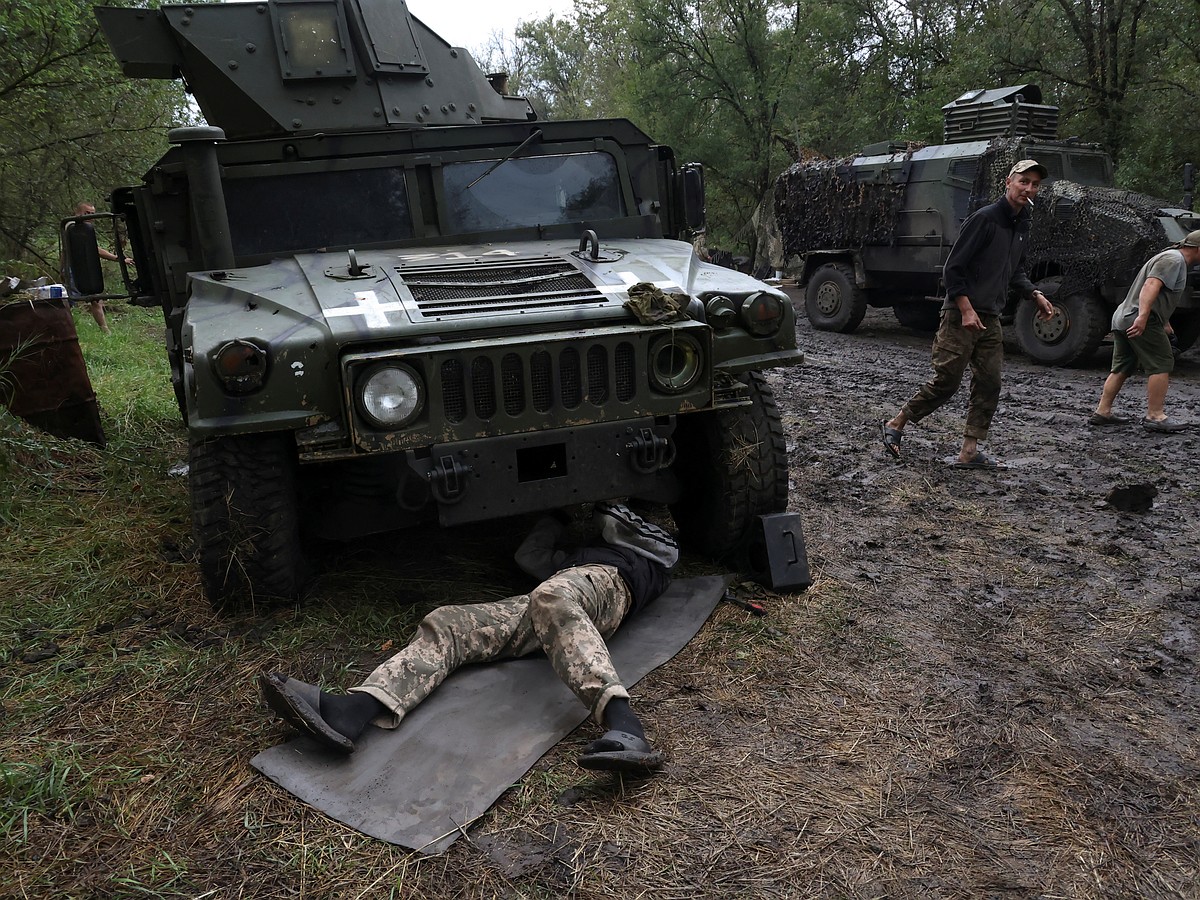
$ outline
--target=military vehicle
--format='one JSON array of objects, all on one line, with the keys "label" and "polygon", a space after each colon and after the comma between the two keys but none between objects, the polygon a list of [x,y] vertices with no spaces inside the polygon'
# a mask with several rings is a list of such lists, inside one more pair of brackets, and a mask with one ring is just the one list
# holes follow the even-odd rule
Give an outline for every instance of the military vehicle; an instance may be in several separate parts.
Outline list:
[{"label": "military vehicle", "polygon": [[[1037,320],[1033,303],[1012,297],[1003,320],[1013,325],[1021,349],[1036,362],[1063,366],[1091,357],[1109,330],[1110,316],[1146,259],[1200,226],[1200,215],[1146,196],[1113,187],[1113,165],[1110,156],[1096,145],[1057,139],[1058,109],[1044,104],[1039,86],[1029,84],[988,91],[970,91],[944,107],[944,144],[934,146],[888,143],[872,145],[850,159],[801,161],[779,176],[773,198],[784,258],[773,263],[803,284],[805,309],[815,329],[853,332],[869,307],[891,307],[902,324],[933,328],[944,294],[941,270],[966,216],[1000,196],[1010,164],[1024,158],[1035,158],[1050,171],[1034,208],[1027,264],[1030,275],[1056,306],[1052,321]],[[1200,295],[1191,289],[1172,321],[1183,349],[1200,337]],[[1191,272],[1190,286],[1200,277],[1200,270]]]},{"label": "military vehicle", "polygon": [[411,15],[402,0],[271,0],[255,3],[164,5],[155,9],[97,8],[101,28],[128,77],[183,79],[209,124],[172,130],[172,147],[138,184],[113,191],[112,214],[125,221],[136,266],[135,301],[162,305],[173,384],[189,432],[193,528],[205,592],[217,608],[243,608],[257,597],[295,597],[304,590],[307,537],[346,539],[426,522],[471,523],[604,499],[629,497],[669,504],[684,541],[717,556],[738,550],[757,515],[785,510],[789,475],[780,416],[760,370],[801,363],[787,295],[740,273],[702,263],[686,239],[704,228],[703,169],[684,164],[626,120],[537,121],[530,105]]}]

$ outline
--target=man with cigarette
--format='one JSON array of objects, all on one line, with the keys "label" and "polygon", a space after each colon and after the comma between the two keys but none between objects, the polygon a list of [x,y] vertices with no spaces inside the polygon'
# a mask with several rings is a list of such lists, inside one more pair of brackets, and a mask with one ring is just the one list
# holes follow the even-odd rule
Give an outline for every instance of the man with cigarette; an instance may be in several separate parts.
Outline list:
[{"label": "man with cigarette", "polygon": [[978,442],[985,440],[999,400],[1003,359],[1003,337],[1000,320],[1010,288],[1015,288],[1037,304],[1039,318],[1050,319],[1054,314],[1053,304],[1031,282],[1023,266],[1030,225],[1030,209],[1048,170],[1035,160],[1027,159],[1014,163],[1005,179],[1005,195],[971,215],[964,223],[944,266],[945,295],[939,328],[932,346],[933,378],[923,385],[895,416],[880,426],[885,452],[899,460],[903,430],[910,421],[918,422],[947,402],[959,389],[968,364],[972,373],[964,440],[954,467],[995,470],[1004,466],[978,448]]}]

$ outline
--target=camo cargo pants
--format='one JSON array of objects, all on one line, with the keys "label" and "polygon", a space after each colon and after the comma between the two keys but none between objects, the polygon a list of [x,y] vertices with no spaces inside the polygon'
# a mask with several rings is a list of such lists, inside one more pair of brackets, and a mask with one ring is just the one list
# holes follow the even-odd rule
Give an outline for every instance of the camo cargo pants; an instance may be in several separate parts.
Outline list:
[{"label": "camo cargo pants", "polygon": [[904,408],[909,420],[918,422],[947,402],[958,391],[968,363],[972,372],[965,435],[981,441],[985,440],[999,401],[1003,360],[1003,334],[999,316],[984,314],[978,316],[986,327],[984,332],[972,332],[963,328],[961,314],[957,309],[942,311],[940,326],[933,342],[932,353],[933,378],[921,387]]},{"label": "camo cargo pants", "polygon": [[629,697],[613,666],[604,640],[615,632],[631,606],[630,591],[614,566],[591,564],[567,569],[553,575],[528,594],[487,603],[443,606],[426,615],[409,645],[376,668],[361,685],[350,690],[370,694],[392,711],[374,720],[379,727],[394,728],[451,673],[462,665],[514,658],[543,649],[557,674],[587,707],[596,721],[602,725],[604,708],[611,699]]}]

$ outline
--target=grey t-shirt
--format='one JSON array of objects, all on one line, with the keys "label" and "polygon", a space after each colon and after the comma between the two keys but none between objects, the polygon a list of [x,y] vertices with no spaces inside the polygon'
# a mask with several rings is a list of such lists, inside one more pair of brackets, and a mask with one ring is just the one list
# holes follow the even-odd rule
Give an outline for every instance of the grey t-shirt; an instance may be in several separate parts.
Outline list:
[{"label": "grey t-shirt", "polygon": [[1114,312],[1111,323],[1113,330],[1126,331],[1136,318],[1139,310],[1139,295],[1147,279],[1152,276],[1160,279],[1163,286],[1154,302],[1153,310],[1166,324],[1177,307],[1187,282],[1188,267],[1182,254],[1176,249],[1167,249],[1154,256],[1143,265],[1123,301]]}]

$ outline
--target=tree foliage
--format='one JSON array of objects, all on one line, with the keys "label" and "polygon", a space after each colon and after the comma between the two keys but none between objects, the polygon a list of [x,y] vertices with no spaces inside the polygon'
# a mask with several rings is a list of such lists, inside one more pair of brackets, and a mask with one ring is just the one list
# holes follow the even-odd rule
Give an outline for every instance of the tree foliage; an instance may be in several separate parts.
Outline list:
[{"label": "tree foliage", "polygon": [[30,267],[47,274],[57,271],[56,223],[84,199],[100,205],[112,186],[137,179],[165,148],[165,133],[171,122],[187,113],[180,88],[173,84],[123,78],[99,30],[90,3],[82,0],[9,0],[0,7],[0,258],[9,269]]},{"label": "tree foliage", "polygon": [[1200,0],[1180,10],[1141,0],[644,0],[577,0],[573,14],[524,23],[514,44],[524,63],[520,85],[550,118],[622,114],[677,151],[677,155],[705,163],[709,174],[711,230],[718,241],[751,250],[750,213],[780,170],[802,154],[845,156],[881,140],[941,141],[943,106],[969,90],[1037,82],[1047,102],[1060,106],[1062,134],[1101,144],[1115,157],[1121,186],[1178,199],[1183,162],[1200,160],[1200,126],[1192,113],[1200,84]]}]

